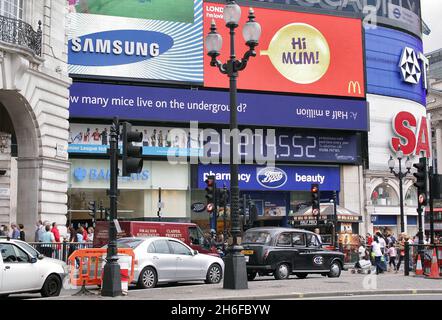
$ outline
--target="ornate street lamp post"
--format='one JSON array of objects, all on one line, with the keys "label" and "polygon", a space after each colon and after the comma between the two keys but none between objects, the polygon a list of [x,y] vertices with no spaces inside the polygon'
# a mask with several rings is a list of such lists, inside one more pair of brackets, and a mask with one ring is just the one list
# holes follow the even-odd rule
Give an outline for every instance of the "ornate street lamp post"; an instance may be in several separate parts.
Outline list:
[{"label": "ornate street lamp post", "polygon": [[395,161],[392,156],[390,156],[390,160],[388,161],[388,165],[390,169],[390,172],[394,174],[399,180],[400,198],[400,207],[401,229],[401,233],[405,232],[404,216],[403,193],[403,178],[405,178],[410,172],[411,166],[412,168],[412,162],[407,156],[407,160],[405,165],[407,170],[406,172],[402,172],[402,160],[404,156],[402,149],[401,151],[401,146],[399,146],[396,156],[399,161],[399,171],[397,172],[394,171],[395,163]]},{"label": "ornate street lamp post", "polygon": [[239,216],[239,197],[238,176],[239,168],[238,163],[241,159],[238,153],[238,145],[239,141],[237,117],[237,82],[238,72],[246,68],[249,58],[256,56],[255,48],[258,44],[258,41],[261,34],[261,27],[255,20],[254,11],[250,9],[247,23],[243,28],[243,37],[249,49],[244,55],[242,59],[236,59],[235,48],[235,30],[238,26],[241,15],[241,8],[233,0],[229,0],[225,7],[223,13],[226,26],[230,31],[230,59],[225,63],[220,62],[217,58],[220,54],[222,46],[222,37],[217,32],[215,21],[212,20],[210,31],[205,40],[206,47],[208,54],[211,58],[210,65],[218,68],[221,73],[227,75],[230,80],[230,129],[231,133],[230,140],[230,163],[231,185],[230,191],[231,207],[231,233],[233,237],[233,242],[229,247],[225,260],[224,289],[244,289],[248,288],[246,267],[244,257],[241,253],[242,247],[238,245],[237,238],[241,235]]}]

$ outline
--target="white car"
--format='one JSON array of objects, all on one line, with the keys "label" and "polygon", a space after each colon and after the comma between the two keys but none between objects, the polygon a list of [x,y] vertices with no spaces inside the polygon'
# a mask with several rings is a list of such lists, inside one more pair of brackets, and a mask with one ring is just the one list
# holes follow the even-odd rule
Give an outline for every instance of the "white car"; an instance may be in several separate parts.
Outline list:
[{"label": "white car", "polygon": [[200,280],[210,284],[219,283],[223,277],[224,263],[221,258],[209,255],[197,253],[199,252],[192,249],[180,240],[166,237],[150,237],[148,238],[122,238],[118,239],[117,244],[119,248],[133,248],[135,255],[135,266],[133,283],[137,284],[139,288],[153,288],[159,283],[190,281],[196,281]]},{"label": "white car", "polygon": [[68,272],[68,266],[62,261],[45,257],[27,243],[19,240],[15,240],[7,238],[0,238],[0,250],[1,254],[0,265],[0,298],[6,297],[10,294],[32,292],[30,293],[40,292],[43,297],[59,296],[64,278]]}]

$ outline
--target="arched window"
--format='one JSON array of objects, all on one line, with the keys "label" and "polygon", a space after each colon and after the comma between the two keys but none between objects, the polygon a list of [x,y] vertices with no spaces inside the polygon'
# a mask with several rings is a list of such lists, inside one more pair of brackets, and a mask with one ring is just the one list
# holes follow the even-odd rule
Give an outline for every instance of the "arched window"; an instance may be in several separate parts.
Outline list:
[{"label": "arched window", "polygon": [[408,206],[416,206],[418,205],[417,196],[417,191],[416,187],[412,186],[407,190],[405,197],[405,205]]},{"label": "arched window", "polygon": [[17,19],[22,20],[23,18],[23,0],[4,0],[0,1],[0,15],[5,17]]},{"label": "arched window", "polygon": [[399,204],[399,198],[397,194],[391,186],[385,183],[383,183],[376,187],[371,196],[371,200],[373,204],[373,205],[386,206],[398,206]]}]

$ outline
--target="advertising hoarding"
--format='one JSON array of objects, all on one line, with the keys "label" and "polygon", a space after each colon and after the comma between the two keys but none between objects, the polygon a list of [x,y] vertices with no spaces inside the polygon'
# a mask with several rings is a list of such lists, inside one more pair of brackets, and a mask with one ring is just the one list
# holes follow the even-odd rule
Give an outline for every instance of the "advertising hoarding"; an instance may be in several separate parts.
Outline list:
[{"label": "advertising hoarding", "polygon": [[[142,79],[196,83],[201,84],[203,79],[202,0],[158,1],[106,1],[90,0],[92,1],[81,1],[77,4],[71,5],[67,21],[68,29],[68,54],[69,74],[103,77]],[[169,9],[173,4],[174,10]]]},{"label": "advertising hoarding", "polygon": [[[423,53],[423,47],[422,40],[402,32],[382,27],[377,27],[376,29],[366,28],[365,32],[366,54],[367,86],[367,92],[374,94],[397,97],[415,101],[426,106],[425,73],[425,67],[422,61],[419,60],[419,56]],[[403,73],[402,67],[405,63],[410,65],[417,64],[408,69],[408,75],[414,70],[415,81],[411,81],[405,76],[407,72]],[[410,54],[410,61],[404,61],[404,54]]]},{"label": "advertising hoarding", "polygon": [[[243,89],[310,94],[315,94],[365,98],[362,23],[360,19],[337,17],[259,8],[255,8],[256,20],[262,25],[262,32],[256,52],[257,56],[251,59],[247,68],[241,72],[238,78],[238,88]],[[208,33],[213,19],[216,23],[219,32],[225,41],[219,58],[222,62],[228,60],[229,54],[229,29],[225,27],[222,12],[224,5],[212,3],[204,3],[204,34]],[[208,87],[229,88],[228,77],[220,75],[219,69],[210,66],[210,57],[204,55],[204,85]],[[239,29],[235,44],[237,57],[241,57],[247,49]],[[247,21],[248,7],[242,7],[242,17],[239,24],[241,27]]]},{"label": "advertising hoarding", "polygon": [[[239,165],[239,186],[240,190],[273,191],[310,191],[312,183],[318,183],[321,191],[340,191],[340,167],[304,166],[288,166],[266,167],[251,165]],[[230,169],[228,165],[198,165],[198,188],[203,190],[206,186],[205,179],[210,175],[214,175],[219,185],[225,185],[228,189],[230,186]]]},{"label": "advertising hoarding", "polygon": [[[249,131],[244,130],[241,134],[240,149],[242,160],[254,155],[256,149],[250,150],[249,146],[253,145],[262,151],[263,155],[273,154],[276,161],[301,162],[305,161],[312,162],[358,163],[358,140],[355,134],[318,133],[276,129],[274,140],[270,142],[265,132]],[[150,156],[166,156],[170,155],[187,156],[202,156],[206,154],[205,145],[211,157],[218,155],[221,159],[223,155],[229,154],[229,143],[223,143],[221,138],[217,140],[217,145],[207,144],[208,139],[205,135],[203,129],[199,129],[196,135],[192,134],[189,128],[181,128],[154,126],[133,126],[133,129],[143,133],[143,141],[137,145],[142,146],[143,155]],[[88,124],[70,123],[70,131],[68,153],[73,154],[106,154],[109,147],[109,139],[110,125]]]},{"label": "advertising hoarding", "polygon": [[[128,120],[176,122],[189,123],[189,121],[198,121],[202,123],[217,124],[229,124],[229,92],[202,90],[195,90],[128,86],[87,83],[74,83],[70,89],[70,118],[111,119],[115,116]],[[366,101],[339,99],[247,93],[238,93],[238,119],[240,125],[248,125],[302,128],[317,128],[368,131],[368,111]]]},{"label": "advertising hoarding", "polygon": [[[391,27],[398,28],[409,32],[420,38],[422,34],[421,9],[421,0],[328,0],[236,0],[240,4],[258,6],[275,6],[289,10],[309,12],[324,12],[336,15],[345,15],[352,14],[363,16],[364,22],[370,24],[385,25]],[[208,0],[211,2],[224,3],[224,0]]]}]

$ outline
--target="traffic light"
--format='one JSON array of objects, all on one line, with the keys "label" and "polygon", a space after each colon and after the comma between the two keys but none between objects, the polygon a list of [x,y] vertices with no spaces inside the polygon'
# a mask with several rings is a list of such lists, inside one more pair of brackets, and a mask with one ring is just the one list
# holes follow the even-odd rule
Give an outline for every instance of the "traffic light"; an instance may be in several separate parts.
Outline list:
[{"label": "traffic light", "polygon": [[317,184],[312,184],[311,187],[312,208],[312,210],[313,215],[319,215],[320,213],[320,198],[319,185]]},{"label": "traffic light", "polygon": [[426,159],[427,158],[423,157],[419,159],[419,163],[413,164],[413,165],[417,170],[418,171],[412,175],[417,179],[414,185],[417,189],[418,200],[419,204],[425,206],[427,203],[427,168]]},{"label": "traffic light", "polygon": [[123,151],[122,164],[122,176],[129,176],[133,173],[140,173],[143,167],[142,152],[142,147],[133,145],[132,142],[141,142],[143,137],[142,132],[132,131],[132,127],[130,123],[124,121],[123,125],[122,136],[122,147]]},{"label": "traffic light", "polygon": [[96,201],[90,201],[88,205],[88,208],[90,212],[89,211],[89,215],[93,217],[95,220],[97,210],[96,203]]},{"label": "traffic light", "polygon": [[215,209],[215,207],[216,185],[215,176],[211,175],[210,177],[209,175],[205,181],[206,185],[205,189],[206,193],[205,198],[206,196],[207,202],[206,209],[208,213],[212,213]]}]

